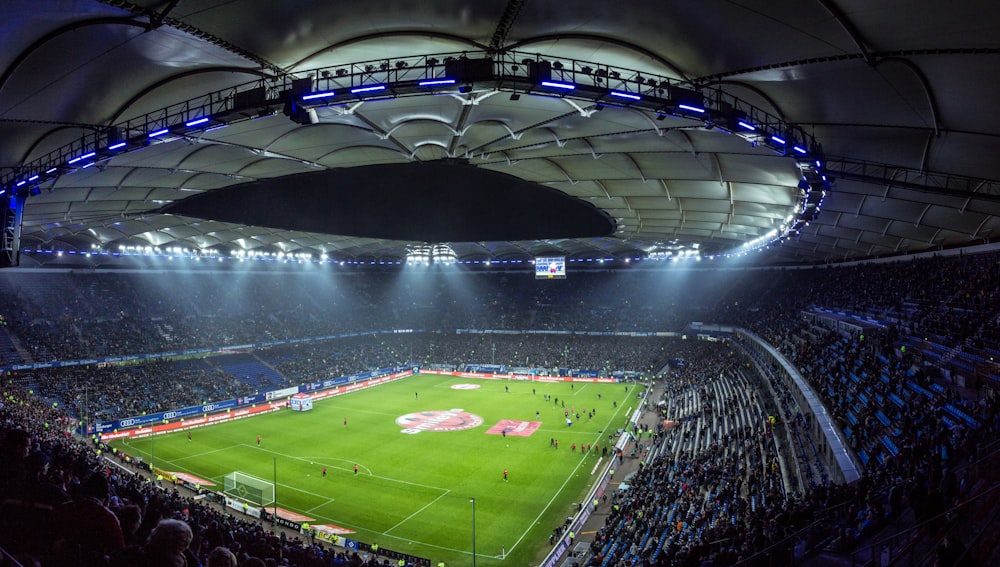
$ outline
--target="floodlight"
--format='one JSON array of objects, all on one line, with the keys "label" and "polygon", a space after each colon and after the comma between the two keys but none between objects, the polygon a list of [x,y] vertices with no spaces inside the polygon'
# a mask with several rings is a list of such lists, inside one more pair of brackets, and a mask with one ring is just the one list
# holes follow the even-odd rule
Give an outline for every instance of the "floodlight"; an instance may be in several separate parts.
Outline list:
[{"label": "floodlight", "polygon": [[614,97],[628,99],[638,101],[642,100],[642,97],[639,95],[631,93],[618,91],[610,91],[609,94]]},{"label": "floodlight", "polygon": [[542,81],[540,84],[545,87],[556,88],[564,90],[574,90],[577,86],[571,83],[551,81]]},{"label": "floodlight", "polygon": [[79,156],[68,161],[67,164],[71,165],[94,156],[96,155],[96,152],[89,152]]},{"label": "floodlight", "polygon": [[678,104],[676,109],[696,113],[703,114],[706,112],[706,108],[698,107],[692,105],[686,104]]},{"label": "floodlight", "polygon": [[320,91],[322,92],[317,92],[306,94],[301,97],[301,100],[304,101],[320,99],[332,97],[336,95],[336,91]]},{"label": "floodlight", "polygon": [[350,90],[351,94],[358,94],[368,92],[372,92],[385,90],[387,85],[381,84],[379,85],[375,85],[360,87],[355,87]]},{"label": "floodlight", "polygon": [[456,84],[456,79],[446,78],[441,79],[432,79],[420,81],[418,82],[418,86],[423,87],[435,86]]}]

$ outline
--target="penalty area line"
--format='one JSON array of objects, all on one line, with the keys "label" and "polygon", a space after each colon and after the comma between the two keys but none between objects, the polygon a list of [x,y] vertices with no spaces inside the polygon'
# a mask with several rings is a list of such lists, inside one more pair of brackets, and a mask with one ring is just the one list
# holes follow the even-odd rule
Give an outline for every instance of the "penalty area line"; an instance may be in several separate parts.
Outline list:
[{"label": "penalty area line", "polygon": [[396,528],[404,524],[450,493],[450,490],[448,490],[426,504],[407,517],[383,532],[383,533],[387,535]]},{"label": "penalty area line", "polygon": [[[422,488],[439,492],[447,492],[449,489],[417,483],[399,479],[381,476],[373,474],[368,474],[372,478],[382,480],[388,482],[395,483]],[[298,456],[286,454],[260,447],[255,447],[248,444],[239,444],[256,451],[261,451],[286,458],[286,459],[307,462],[316,462],[309,459]]]}]

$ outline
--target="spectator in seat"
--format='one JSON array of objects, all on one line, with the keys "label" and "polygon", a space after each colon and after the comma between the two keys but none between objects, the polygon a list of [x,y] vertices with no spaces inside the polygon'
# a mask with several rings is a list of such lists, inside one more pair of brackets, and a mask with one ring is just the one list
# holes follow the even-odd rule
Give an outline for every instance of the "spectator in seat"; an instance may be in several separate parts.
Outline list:
[{"label": "spectator in seat", "polygon": [[109,498],[109,482],[102,472],[94,472],[80,485],[73,500],[56,507],[53,512],[53,527],[55,531],[55,565],[79,566],[102,565],[107,564],[107,556],[125,547],[122,531],[118,518],[106,505]]},{"label": "spectator in seat", "polygon": [[161,521],[152,532],[144,548],[146,559],[145,567],[196,567],[201,564],[192,555],[188,548],[193,538],[193,533],[189,525],[181,520],[167,519]]},{"label": "spectator in seat", "polygon": [[238,564],[236,556],[227,548],[220,546],[214,548],[208,555],[205,567],[237,567]]}]

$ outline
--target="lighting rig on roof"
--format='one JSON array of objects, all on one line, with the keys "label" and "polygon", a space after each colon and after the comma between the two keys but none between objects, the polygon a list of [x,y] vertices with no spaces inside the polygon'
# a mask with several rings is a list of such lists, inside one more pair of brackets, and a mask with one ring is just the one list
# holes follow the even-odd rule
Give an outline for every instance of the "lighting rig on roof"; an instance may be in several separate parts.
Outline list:
[{"label": "lighting rig on roof", "polygon": [[0,198],[23,200],[64,175],[72,174],[151,145],[204,135],[234,123],[276,116],[280,112],[296,123],[307,125],[322,122],[322,109],[419,95],[461,96],[470,92],[509,91],[513,102],[523,95],[568,99],[582,109],[627,108],[644,112],[656,120],[685,120],[685,127],[712,129],[741,137],[754,146],[766,147],[778,154],[796,160],[802,175],[797,203],[775,236],[764,235],[731,252],[741,254],[794,236],[817,215],[830,185],[823,171],[823,154],[817,141],[800,128],[718,89],[692,84],[652,73],[589,62],[514,51],[484,51],[412,56],[315,69],[303,77],[283,75],[248,83],[188,100],[87,135],[15,169],[0,180]]},{"label": "lighting rig on roof", "polygon": [[434,245],[428,244],[424,244],[414,245],[407,248],[406,265],[421,265],[428,266],[432,264],[441,265],[450,265],[459,263],[456,252],[449,244],[439,243]]}]

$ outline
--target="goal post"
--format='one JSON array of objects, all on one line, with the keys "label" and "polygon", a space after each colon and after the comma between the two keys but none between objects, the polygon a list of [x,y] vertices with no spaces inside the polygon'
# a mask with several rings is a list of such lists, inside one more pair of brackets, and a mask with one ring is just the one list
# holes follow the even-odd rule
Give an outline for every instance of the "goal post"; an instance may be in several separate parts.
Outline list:
[{"label": "goal post", "polygon": [[260,506],[264,506],[274,503],[275,488],[272,482],[239,471],[235,471],[224,476],[224,492],[227,496]]}]

